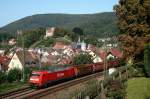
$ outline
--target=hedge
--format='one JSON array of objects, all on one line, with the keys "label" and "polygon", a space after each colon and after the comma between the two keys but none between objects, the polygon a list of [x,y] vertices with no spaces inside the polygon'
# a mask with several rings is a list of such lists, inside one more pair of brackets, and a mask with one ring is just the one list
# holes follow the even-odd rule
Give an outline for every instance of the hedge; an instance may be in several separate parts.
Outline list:
[{"label": "hedge", "polygon": [[150,77],[150,43],[145,46],[144,55],[144,65],[145,73],[147,77]]}]

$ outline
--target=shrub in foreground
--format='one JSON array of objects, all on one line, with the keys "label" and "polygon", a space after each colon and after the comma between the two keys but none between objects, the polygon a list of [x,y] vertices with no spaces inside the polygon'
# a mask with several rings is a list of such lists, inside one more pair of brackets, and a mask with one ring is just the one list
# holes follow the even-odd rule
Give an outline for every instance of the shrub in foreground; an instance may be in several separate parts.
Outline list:
[{"label": "shrub in foreground", "polygon": [[145,46],[144,55],[144,65],[145,73],[147,77],[150,77],[150,43]]},{"label": "shrub in foreground", "polygon": [[12,69],[8,72],[7,79],[8,82],[18,81],[21,80],[21,70],[20,70],[16,68]]},{"label": "shrub in foreground", "polygon": [[0,84],[7,82],[6,81],[7,76],[5,72],[0,71]]}]

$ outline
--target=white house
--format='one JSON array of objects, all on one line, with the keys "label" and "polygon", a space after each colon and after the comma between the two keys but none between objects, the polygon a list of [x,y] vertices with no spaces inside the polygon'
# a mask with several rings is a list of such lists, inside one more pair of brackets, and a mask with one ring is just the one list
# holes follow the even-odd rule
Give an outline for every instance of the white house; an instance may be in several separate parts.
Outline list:
[{"label": "white house", "polygon": [[95,63],[102,62],[103,60],[97,55],[92,51],[91,50],[87,50],[88,53],[92,56],[94,64]]},{"label": "white house", "polygon": [[22,70],[23,69],[23,65],[17,54],[15,53],[12,58],[8,66],[8,70],[15,68],[18,68]]},{"label": "white house", "polygon": [[44,37],[52,37],[53,36],[55,31],[55,27],[48,27],[46,30],[46,36]]},{"label": "white house", "polygon": [[0,50],[0,55],[4,55],[5,51],[6,50]]},{"label": "white house", "polygon": [[24,55],[24,52],[22,51],[18,51],[20,52],[16,52],[13,56],[8,66],[8,70],[12,69],[13,68],[17,68],[22,70],[23,68],[24,63],[26,65],[24,66],[29,66],[34,67],[35,66],[39,66],[39,61],[37,56],[32,53],[30,53],[26,51]]},{"label": "white house", "polygon": [[15,45],[16,44],[16,40],[13,38],[14,39],[10,39],[8,43],[10,45]]},{"label": "white house", "polygon": [[51,56],[52,55],[56,56],[60,54],[56,51],[52,51],[54,52],[51,52]]},{"label": "white house", "polygon": [[83,41],[82,40],[81,46],[81,50],[85,51],[86,49],[86,43]]},{"label": "white house", "polygon": [[103,60],[98,56],[96,56],[93,60],[94,63],[102,62]]},{"label": "white house", "polygon": [[62,53],[68,55],[69,56],[73,56],[74,53],[72,49],[68,47],[64,49]]},{"label": "white house", "polygon": [[114,59],[116,57],[111,54],[113,53],[108,53],[107,57],[105,58],[110,59]]}]

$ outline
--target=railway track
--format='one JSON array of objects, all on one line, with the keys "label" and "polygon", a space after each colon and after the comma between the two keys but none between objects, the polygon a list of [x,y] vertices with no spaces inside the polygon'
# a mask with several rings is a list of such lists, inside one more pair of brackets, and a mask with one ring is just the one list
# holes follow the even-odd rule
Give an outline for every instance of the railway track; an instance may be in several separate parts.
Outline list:
[{"label": "railway track", "polygon": [[57,85],[52,86],[47,88],[41,89],[38,90],[29,88],[29,90],[27,90],[27,89],[22,92],[21,91],[17,92],[15,93],[17,94],[11,94],[13,95],[8,94],[7,97],[2,96],[4,97],[1,98],[0,96],[0,99],[39,99],[41,97],[46,96],[53,93],[69,87],[75,85],[86,81],[95,77],[99,77],[103,75],[103,72],[100,72],[96,73],[82,77],[72,80],[62,83],[61,83]]},{"label": "railway track", "polygon": [[39,98],[53,93],[61,90],[69,87],[75,85],[86,81],[95,77],[99,77],[103,75],[103,73],[102,72],[96,73],[86,76],[73,80],[62,83],[45,89],[42,89],[38,91],[28,94],[24,96],[18,97],[21,99],[31,99],[29,98],[34,99],[39,99]]},{"label": "railway track", "polygon": [[15,98],[15,95],[25,94],[27,92],[31,90],[32,89],[28,86],[25,87],[18,90],[11,91],[4,94],[0,94],[0,99],[8,99],[13,98],[11,99]]}]

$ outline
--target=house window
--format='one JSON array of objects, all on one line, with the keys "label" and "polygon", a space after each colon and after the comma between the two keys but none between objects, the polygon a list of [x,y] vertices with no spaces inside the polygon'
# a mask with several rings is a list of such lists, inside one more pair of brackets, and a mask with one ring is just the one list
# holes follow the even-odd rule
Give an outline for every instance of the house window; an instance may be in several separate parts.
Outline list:
[{"label": "house window", "polygon": [[36,65],[35,64],[37,63],[33,61],[32,60],[32,64]]},{"label": "house window", "polygon": [[25,64],[30,65],[30,62],[26,62]]}]

